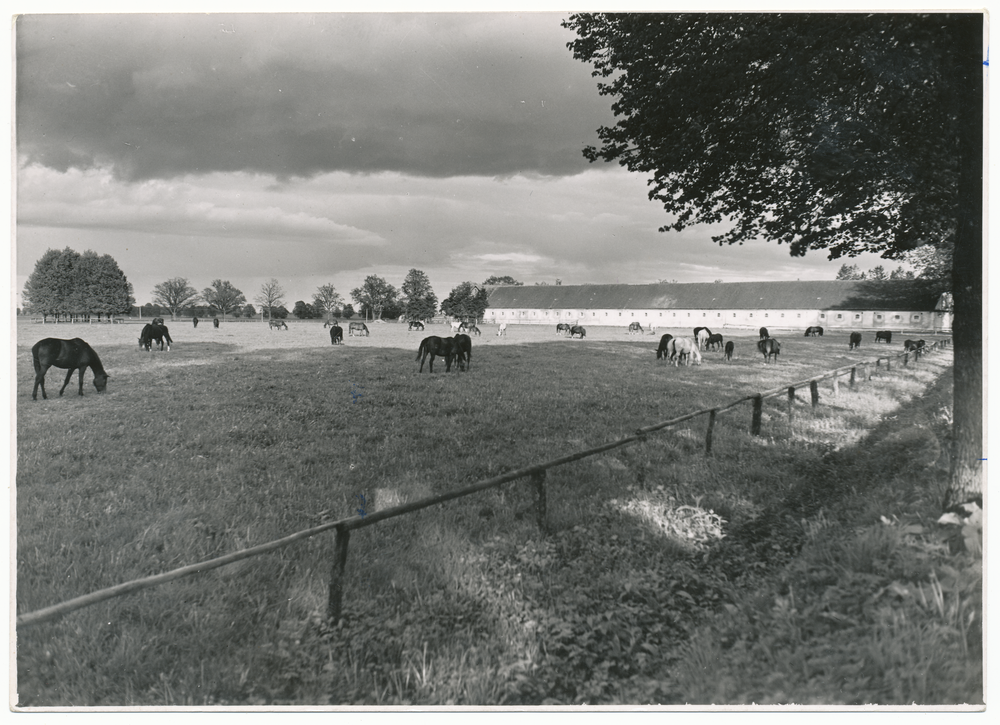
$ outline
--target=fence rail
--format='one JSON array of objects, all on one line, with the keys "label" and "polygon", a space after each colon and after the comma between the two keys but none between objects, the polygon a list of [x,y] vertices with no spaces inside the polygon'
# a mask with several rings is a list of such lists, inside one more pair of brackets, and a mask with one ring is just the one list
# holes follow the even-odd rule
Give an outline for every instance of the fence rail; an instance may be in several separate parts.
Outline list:
[{"label": "fence rail", "polygon": [[20,615],[16,619],[17,626],[29,626],[56,619],[71,612],[96,603],[233,563],[237,561],[273,551],[333,529],[336,537],[329,589],[327,615],[332,621],[340,618],[344,588],[344,577],[351,531],[521,479],[530,479],[536,494],[536,516],[540,529],[546,529],[546,508],[545,478],[547,470],[647,439],[647,434],[669,428],[702,415],[708,416],[704,454],[711,455],[714,427],[718,414],[748,402],[754,403],[750,431],[752,435],[760,435],[763,400],[787,394],[789,418],[793,416],[796,390],[809,386],[812,408],[819,404],[818,382],[831,379],[837,395],[839,378],[850,372],[850,387],[856,385],[858,368],[863,370],[864,379],[869,379],[885,365],[886,373],[892,370],[892,359],[902,359],[903,368],[930,351],[950,346],[951,340],[946,338],[936,341],[924,348],[856,363],[759,393],[749,395],[724,405],[695,411],[664,421],[638,428],[633,434],[592,448],[511,471],[466,487],[381,510],[321,524],[273,541],[202,562],[106,588],[41,609]]}]

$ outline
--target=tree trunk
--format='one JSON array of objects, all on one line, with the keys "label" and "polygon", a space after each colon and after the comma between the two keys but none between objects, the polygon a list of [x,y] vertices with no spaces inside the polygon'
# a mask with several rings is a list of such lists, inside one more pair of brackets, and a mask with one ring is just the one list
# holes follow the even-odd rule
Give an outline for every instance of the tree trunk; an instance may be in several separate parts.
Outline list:
[{"label": "tree trunk", "polygon": [[983,67],[982,63],[983,15],[976,13],[968,17],[964,42],[957,59],[958,92],[957,105],[960,140],[959,178],[958,183],[959,210],[955,241],[953,265],[954,320],[953,325],[954,360],[954,399],[951,477],[944,503],[945,507],[968,501],[982,494],[982,461],[984,445],[983,407],[982,266],[983,244]]}]

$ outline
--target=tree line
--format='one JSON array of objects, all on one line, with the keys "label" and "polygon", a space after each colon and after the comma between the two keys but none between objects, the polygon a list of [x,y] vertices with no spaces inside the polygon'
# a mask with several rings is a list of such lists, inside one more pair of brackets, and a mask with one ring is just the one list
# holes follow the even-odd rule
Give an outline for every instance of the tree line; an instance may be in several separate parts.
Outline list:
[{"label": "tree line", "polygon": [[[153,286],[153,301],[138,308],[150,316],[169,314],[173,319],[180,315],[236,317],[263,317],[283,319],[291,315],[301,319],[362,317],[366,319],[387,319],[429,320],[440,310],[443,314],[459,318],[481,319],[487,307],[487,286],[504,284],[523,285],[509,276],[492,276],[479,285],[467,281],[458,284],[440,304],[425,272],[411,268],[399,289],[378,275],[368,275],[360,286],[351,290],[350,295],[358,307],[346,302],[332,283],[322,285],[313,293],[311,301],[297,300],[290,312],[286,306],[286,291],[275,277],[262,284],[252,303],[228,280],[217,279],[199,292],[183,277],[172,278]],[[81,255],[68,247],[62,251],[49,249],[38,261],[24,288],[23,299],[26,313],[60,317],[128,315],[136,308],[132,287],[111,255],[100,256],[89,250]]]}]

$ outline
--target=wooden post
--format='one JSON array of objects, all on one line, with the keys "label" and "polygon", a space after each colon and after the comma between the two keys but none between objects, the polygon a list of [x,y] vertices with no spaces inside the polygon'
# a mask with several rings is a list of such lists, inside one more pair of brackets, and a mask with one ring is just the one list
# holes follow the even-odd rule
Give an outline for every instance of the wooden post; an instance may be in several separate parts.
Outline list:
[{"label": "wooden post", "polygon": [[536,495],[536,515],[538,526],[543,533],[547,531],[546,512],[546,494],[545,487],[546,471],[542,470],[532,474],[531,479],[535,489]]},{"label": "wooden post", "polygon": [[886,367],[886,371],[889,372],[891,371],[891,363],[892,359],[890,358],[886,358],[886,363],[887,363]]},{"label": "wooden post", "polygon": [[852,366],[849,383],[849,387],[853,389],[855,387],[856,379],[856,372],[857,368]]},{"label": "wooden post", "polygon": [[909,352],[905,352],[903,358],[903,365],[904,367],[908,366],[909,356]]},{"label": "wooden post", "polygon": [[794,413],[795,387],[789,387],[787,393],[788,415],[789,423],[793,422]]},{"label": "wooden post", "polygon": [[817,407],[819,400],[819,396],[818,381],[814,380],[810,381],[810,385],[811,403],[813,408]]},{"label": "wooden post", "polygon": [[753,412],[751,428],[751,435],[760,435],[761,422],[762,416],[762,409],[763,397],[758,394],[753,401]]},{"label": "wooden post", "polygon": [[344,574],[346,564],[350,534],[350,530],[343,526],[336,526],[334,558],[331,574],[328,599],[327,619],[332,625],[336,625],[340,618],[343,594]]},{"label": "wooden post", "polygon": [[706,436],[705,453],[706,456],[711,456],[712,442],[713,433],[716,417],[716,410],[712,409],[709,413],[709,418]]},{"label": "wooden post", "polygon": [[832,393],[834,397],[839,396],[839,376],[835,374],[832,378]]}]

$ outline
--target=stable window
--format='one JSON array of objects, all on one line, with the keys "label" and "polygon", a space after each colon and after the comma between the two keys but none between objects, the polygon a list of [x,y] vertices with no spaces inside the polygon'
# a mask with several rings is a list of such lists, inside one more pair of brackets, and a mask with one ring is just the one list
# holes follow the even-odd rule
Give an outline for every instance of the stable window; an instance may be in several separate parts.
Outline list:
[{"label": "stable window", "polygon": [[837,320],[839,320],[843,319],[843,315],[839,313],[838,313],[836,317]]},{"label": "stable window", "polygon": [[819,316],[820,319],[825,319],[825,313],[820,313]]},{"label": "stable window", "polygon": [[901,319],[901,316],[899,315],[894,315],[894,317],[893,319],[897,321]]},{"label": "stable window", "polygon": [[734,313],[736,312],[732,313],[732,315],[735,319],[736,315],[736,313]]},{"label": "stable window", "polygon": [[691,315],[691,313],[687,313],[687,316],[690,317]]},{"label": "stable window", "polygon": [[883,319],[883,315],[879,314],[875,314],[875,319],[880,321]]},{"label": "stable window", "polygon": [[782,318],[784,318],[784,313],[781,313],[780,316]]},{"label": "stable window", "polygon": [[919,314],[913,314],[911,320],[912,318],[912,321],[916,322],[921,320],[921,315]]},{"label": "stable window", "polygon": [[717,313],[717,318],[721,318],[721,313]]},{"label": "stable window", "polygon": [[801,313],[797,313],[797,318],[801,318]]},{"label": "stable window", "polygon": [[749,313],[749,317],[752,318],[753,318],[753,313]]},{"label": "stable window", "polygon": [[861,314],[855,314],[854,317],[855,320],[860,320],[862,316]]},{"label": "stable window", "polygon": [[766,313],[764,315],[765,318],[768,318],[770,314]]}]

